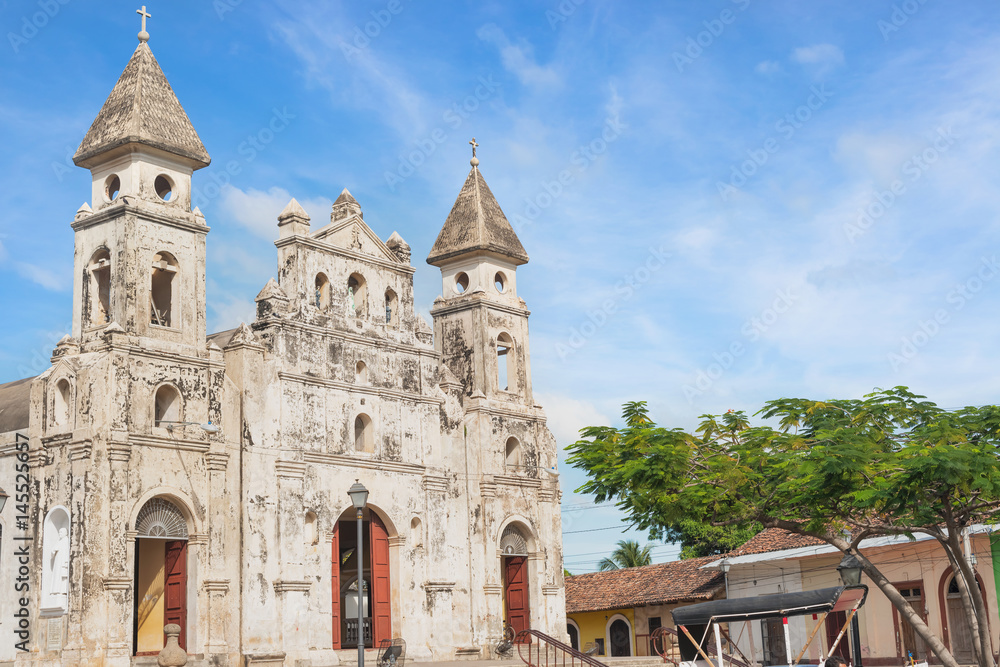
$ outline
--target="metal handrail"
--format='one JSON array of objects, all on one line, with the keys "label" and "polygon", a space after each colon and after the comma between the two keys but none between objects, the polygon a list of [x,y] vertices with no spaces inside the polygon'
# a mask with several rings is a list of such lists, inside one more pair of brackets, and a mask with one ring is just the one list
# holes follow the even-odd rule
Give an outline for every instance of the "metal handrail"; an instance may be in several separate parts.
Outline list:
[{"label": "metal handrail", "polygon": [[[661,639],[667,635],[678,638],[672,643],[677,644],[679,639],[679,634],[676,629],[663,626],[655,630],[651,635],[653,642],[654,649],[663,659],[677,665],[678,663],[672,658],[667,655],[666,643]],[[725,658],[725,662],[736,667],[751,667],[747,663],[737,658],[727,655]],[[707,652],[709,656],[717,657],[715,646],[710,643],[703,649]],[[660,650],[656,650],[659,644]]]},{"label": "metal handrail", "polygon": [[[528,629],[520,631],[516,636],[514,641],[518,651],[518,655],[524,663],[530,667],[572,667],[578,664],[593,667],[607,667],[604,663],[569,646],[537,630]],[[527,659],[522,651],[527,646]],[[544,650],[544,662],[542,662],[542,654]],[[550,652],[549,647],[555,650]],[[534,661],[531,660],[534,652]],[[532,642],[533,637],[537,640]]]}]

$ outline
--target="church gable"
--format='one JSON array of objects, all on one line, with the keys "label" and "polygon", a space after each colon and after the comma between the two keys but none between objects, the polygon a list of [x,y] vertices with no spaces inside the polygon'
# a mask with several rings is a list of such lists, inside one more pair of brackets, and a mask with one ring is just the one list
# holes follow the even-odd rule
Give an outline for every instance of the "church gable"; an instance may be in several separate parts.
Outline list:
[{"label": "church gable", "polygon": [[391,262],[400,263],[398,256],[390,250],[364,222],[359,216],[353,216],[345,220],[338,221],[318,230],[312,235],[313,239],[324,242],[335,247],[348,249]]}]

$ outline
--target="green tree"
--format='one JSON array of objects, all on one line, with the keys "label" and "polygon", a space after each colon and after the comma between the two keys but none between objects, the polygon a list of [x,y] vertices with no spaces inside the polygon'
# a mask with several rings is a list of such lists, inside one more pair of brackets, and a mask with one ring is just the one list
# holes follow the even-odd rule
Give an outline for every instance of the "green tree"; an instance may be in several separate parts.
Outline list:
[{"label": "green tree", "polygon": [[719,527],[751,528],[756,524],[814,536],[859,559],[866,575],[882,591],[947,667],[958,667],[954,657],[882,573],[857,547],[870,537],[926,535],[938,541],[952,565],[974,641],[977,665],[994,667],[983,596],[962,546],[964,530],[973,523],[993,523],[1000,506],[1000,406],[990,406],[945,410],[902,387],[889,390],[879,390],[860,399],[835,400],[779,399],[767,402],[757,415],[777,426],[753,425],[742,411],[704,416],[694,434],[658,426],[651,420],[644,401],[624,405],[624,428],[592,427],[582,430],[583,439],[570,446],[570,464],[587,472],[590,479],[578,491],[595,494],[597,502],[614,500],[636,527],[649,531],[651,538],[661,538],[683,522]]},{"label": "green tree", "polygon": [[684,559],[726,554],[738,548],[762,530],[763,526],[757,523],[752,523],[747,527],[717,526],[684,518],[665,532],[664,539],[681,544],[680,558]]},{"label": "green tree", "polygon": [[652,560],[651,553],[652,545],[641,546],[636,540],[622,540],[617,543],[617,547],[610,557],[603,558],[598,565],[600,571],[609,571],[633,567],[638,567],[651,564]]}]

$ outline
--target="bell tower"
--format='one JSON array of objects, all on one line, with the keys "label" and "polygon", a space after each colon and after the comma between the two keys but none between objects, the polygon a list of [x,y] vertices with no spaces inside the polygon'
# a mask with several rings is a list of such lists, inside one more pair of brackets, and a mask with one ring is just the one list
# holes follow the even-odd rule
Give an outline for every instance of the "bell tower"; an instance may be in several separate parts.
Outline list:
[{"label": "bell tower", "polygon": [[516,267],[528,263],[528,256],[481,173],[474,138],[472,168],[426,262],[442,269],[442,294],[435,302],[431,312],[434,319],[435,343],[445,363],[464,385],[466,396],[505,403],[533,407],[528,340],[528,309],[517,293]]},{"label": "bell tower", "polygon": [[75,217],[75,265],[73,335],[85,349],[98,342],[106,328],[116,323],[125,333],[157,343],[205,348],[205,237],[209,230],[200,211],[191,207],[192,172],[209,165],[211,159],[149,47],[144,25],[140,42],[73,158],[76,165],[89,169],[92,176],[91,203],[82,205]]}]

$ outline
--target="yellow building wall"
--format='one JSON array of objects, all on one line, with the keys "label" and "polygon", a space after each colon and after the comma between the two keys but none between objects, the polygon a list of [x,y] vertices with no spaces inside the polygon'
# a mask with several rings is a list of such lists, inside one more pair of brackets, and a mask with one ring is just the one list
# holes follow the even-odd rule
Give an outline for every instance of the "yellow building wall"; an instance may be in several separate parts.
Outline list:
[{"label": "yellow building wall", "polygon": [[597,638],[604,639],[605,655],[610,651],[610,640],[607,636],[607,628],[609,620],[616,614],[622,615],[628,620],[632,633],[632,655],[636,655],[635,638],[635,617],[633,608],[592,612],[573,613],[566,616],[576,623],[580,631],[580,645],[582,650],[590,643],[596,643]]},{"label": "yellow building wall", "polygon": [[165,567],[165,554],[166,542],[162,540],[141,539],[136,541],[139,553],[137,577],[138,607],[137,653],[158,652],[163,648]]}]

